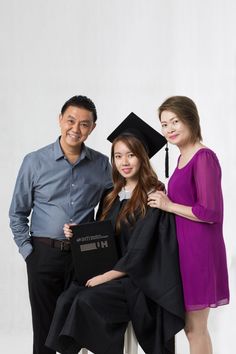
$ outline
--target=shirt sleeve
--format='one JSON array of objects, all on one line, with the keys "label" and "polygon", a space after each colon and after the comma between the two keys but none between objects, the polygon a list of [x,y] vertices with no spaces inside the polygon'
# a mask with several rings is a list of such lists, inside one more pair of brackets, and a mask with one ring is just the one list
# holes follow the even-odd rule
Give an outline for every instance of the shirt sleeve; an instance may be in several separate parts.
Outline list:
[{"label": "shirt sleeve", "polygon": [[222,222],[223,218],[223,201],[221,185],[221,169],[218,160],[216,156],[213,152],[207,150],[200,153],[196,160],[194,168],[194,179],[196,187],[196,202],[192,209],[193,214],[202,221],[209,222],[217,223]]},{"label": "shirt sleeve", "polygon": [[33,196],[33,177],[32,160],[28,154],[24,159],[19,171],[17,178],[10,208],[9,213],[10,221],[10,225],[14,238],[15,242],[17,245],[21,254],[25,259],[32,251],[32,246],[30,242],[29,225],[29,217],[32,209],[33,201],[32,194]]},{"label": "shirt sleeve", "polygon": [[112,176],[112,171],[111,166],[109,162],[108,157],[107,159],[105,169],[105,175],[104,186],[104,190],[108,190],[112,188],[113,187]]}]

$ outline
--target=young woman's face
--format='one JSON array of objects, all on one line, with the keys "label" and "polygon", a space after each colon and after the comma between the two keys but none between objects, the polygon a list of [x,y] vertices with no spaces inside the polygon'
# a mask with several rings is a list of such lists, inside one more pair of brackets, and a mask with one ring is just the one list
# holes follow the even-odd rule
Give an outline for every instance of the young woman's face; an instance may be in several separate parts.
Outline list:
[{"label": "young woman's face", "polygon": [[164,110],[161,114],[161,120],[160,118],[162,128],[162,132],[166,139],[171,143],[178,146],[183,146],[187,144],[188,144],[191,139],[191,133],[189,127],[178,118],[176,114],[170,111]]},{"label": "young woman's face", "polygon": [[115,144],[114,149],[114,162],[117,169],[120,174],[127,180],[137,180],[140,167],[140,162],[139,160],[129,148],[121,141],[119,141]]}]

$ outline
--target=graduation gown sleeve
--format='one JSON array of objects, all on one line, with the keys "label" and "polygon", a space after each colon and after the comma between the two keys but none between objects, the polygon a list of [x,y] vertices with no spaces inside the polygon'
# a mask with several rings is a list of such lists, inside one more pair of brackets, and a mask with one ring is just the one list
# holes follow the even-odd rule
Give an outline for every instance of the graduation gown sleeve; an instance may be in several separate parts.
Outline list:
[{"label": "graduation gown sleeve", "polygon": [[126,252],[123,257],[119,260],[114,269],[125,272],[136,285],[143,292],[145,296],[153,301],[157,308],[161,308],[162,314],[162,318],[163,334],[165,342],[171,339],[173,335],[184,327],[184,318],[185,314],[182,289],[182,285],[179,267],[178,247],[175,230],[175,220],[172,214],[156,209],[149,208],[145,217],[137,222],[132,231]]}]

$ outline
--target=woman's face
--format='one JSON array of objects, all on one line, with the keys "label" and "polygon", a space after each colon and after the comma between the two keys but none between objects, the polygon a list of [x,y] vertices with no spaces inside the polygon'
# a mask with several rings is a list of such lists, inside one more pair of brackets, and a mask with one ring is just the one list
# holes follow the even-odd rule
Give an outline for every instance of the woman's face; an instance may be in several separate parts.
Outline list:
[{"label": "woman's face", "polygon": [[160,118],[162,128],[162,132],[165,137],[167,140],[169,142],[180,147],[185,145],[189,143],[191,139],[191,133],[189,127],[184,123],[180,120],[176,114],[170,111],[164,110],[161,114],[161,120]]},{"label": "woman's face", "polygon": [[119,141],[115,144],[114,149],[114,162],[117,169],[120,174],[127,180],[137,180],[140,167],[140,162],[139,160],[134,154],[127,146],[126,144],[121,141]]}]

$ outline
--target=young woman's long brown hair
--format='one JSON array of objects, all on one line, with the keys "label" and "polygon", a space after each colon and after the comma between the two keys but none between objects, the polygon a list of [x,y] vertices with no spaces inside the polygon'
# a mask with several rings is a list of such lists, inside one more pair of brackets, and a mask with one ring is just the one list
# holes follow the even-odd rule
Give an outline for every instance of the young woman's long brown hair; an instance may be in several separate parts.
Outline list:
[{"label": "young woman's long brown hair", "polygon": [[111,152],[112,173],[114,188],[106,197],[103,204],[103,211],[99,220],[104,220],[108,214],[119,193],[126,183],[125,178],[121,176],[116,167],[114,160],[114,149],[117,142],[123,142],[140,161],[140,168],[138,174],[138,182],[130,198],[120,212],[117,219],[116,227],[119,232],[121,221],[132,224],[135,222],[135,216],[144,217],[147,209],[147,193],[153,190],[164,190],[165,188],[163,183],[159,181],[157,176],[152,167],[146,150],[142,142],[133,135],[125,134],[117,137],[113,142]]}]

